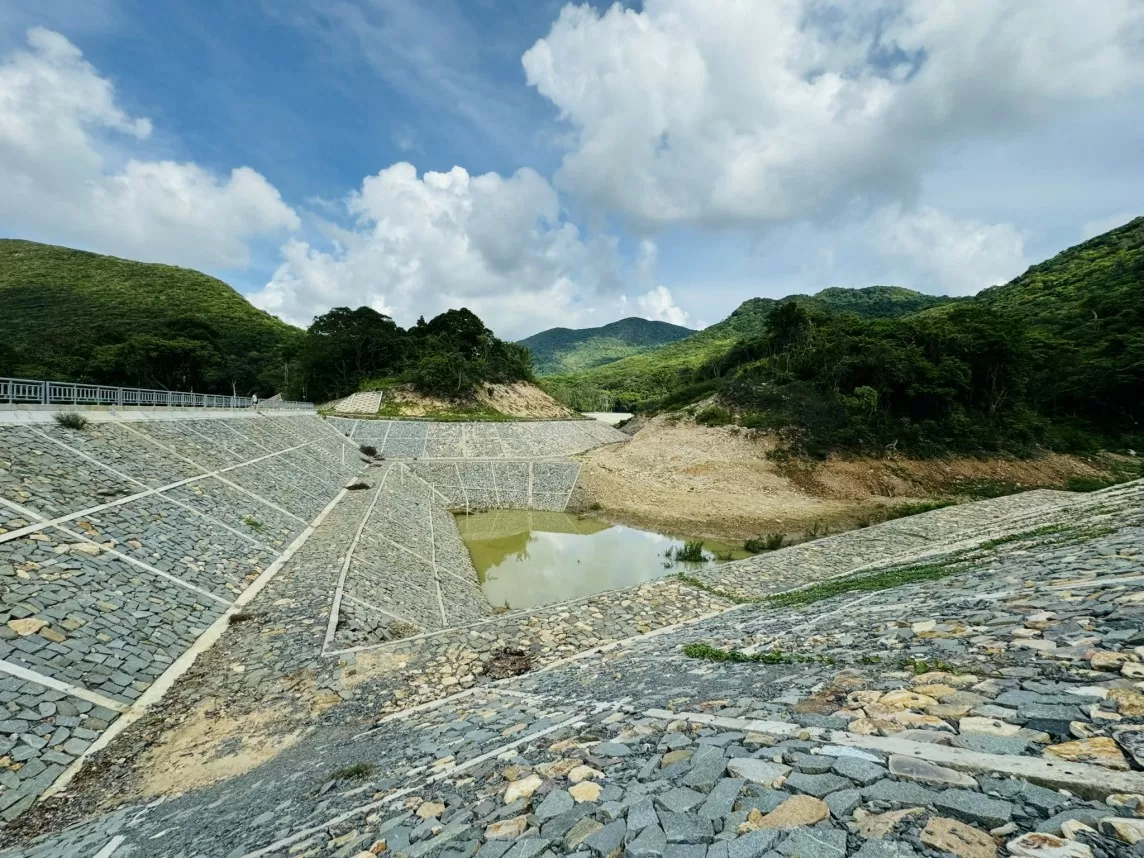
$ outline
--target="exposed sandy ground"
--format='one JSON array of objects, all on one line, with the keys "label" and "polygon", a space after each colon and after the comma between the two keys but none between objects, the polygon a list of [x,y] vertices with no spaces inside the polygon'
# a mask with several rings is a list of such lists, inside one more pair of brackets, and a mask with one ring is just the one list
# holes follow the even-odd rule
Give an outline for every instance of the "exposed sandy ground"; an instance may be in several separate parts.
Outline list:
[{"label": "exposed sandy ground", "polygon": [[411,417],[424,417],[444,413],[460,413],[471,410],[493,410],[510,416],[527,419],[561,419],[579,417],[576,413],[562,405],[538,387],[525,381],[508,384],[482,385],[472,399],[458,402],[423,394],[414,390],[410,384],[387,389],[384,394],[381,414],[386,415],[396,405],[400,411],[400,416]]},{"label": "exposed sandy ground", "polygon": [[935,460],[836,458],[820,463],[801,461],[778,464],[765,456],[776,445],[773,437],[735,427],[708,428],[684,418],[676,422],[662,415],[643,423],[630,442],[593,450],[582,455],[583,467],[573,502],[582,510],[601,505],[600,515],[613,521],[659,528],[684,535],[740,539],[771,532],[801,534],[817,524],[836,531],[881,518],[894,505],[937,498],[959,498],[968,481],[993,481],[1028,488],[1063,485],[1070,476],[1097,476],[1103,472],[1099,466],[1081,458],[1052,454],[1033,460],[963,458]]},{"label": "exposed sandy ground", "polygon": [[149,750],[137,764],[140,794],[144,796],[175,795],[245,773],[297,743],[304,731],[301,727],[285,730],[277,712],[265,710],[248,713],[240,717],[232,717],[220,711],[222,700],[208,699],[202,703],[175,728],[163,736],[162,743]]}]

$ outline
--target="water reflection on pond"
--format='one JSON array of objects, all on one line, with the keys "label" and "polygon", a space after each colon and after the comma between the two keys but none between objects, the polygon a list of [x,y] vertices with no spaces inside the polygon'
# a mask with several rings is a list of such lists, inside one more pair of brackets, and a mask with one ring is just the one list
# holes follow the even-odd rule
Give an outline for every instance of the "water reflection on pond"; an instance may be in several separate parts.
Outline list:
[{"label": "water reflection on pond", "polygon": [[608,523],[567,513],[508,510],[493,511],[457,516],[457,522],[490,603],[519,609],[582,597],[604,591],[627,587],[708,564],[749,556],[739,543],[734,544],[705,540],[702,563],[675,561],[665,555],[685,546],[682,538]]}]

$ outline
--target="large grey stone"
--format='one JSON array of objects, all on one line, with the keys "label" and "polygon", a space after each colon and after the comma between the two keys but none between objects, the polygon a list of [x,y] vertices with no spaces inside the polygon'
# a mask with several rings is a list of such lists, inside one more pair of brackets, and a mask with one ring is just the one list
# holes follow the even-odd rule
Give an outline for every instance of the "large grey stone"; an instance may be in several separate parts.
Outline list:
[{"label": "large grey stone", "polygon": [[705,800],[705,795],[685,787],[676,787],[656,797],[656,801],[666,810],[679,813],[686,812],[699,805]]},{"label": "large grey stone", "polygon": [[717,782],[698,811],[699,817],[706,819],[713,820],[723,818],[732,811],[734,803],[741,791],[744,781],[736,778],[724,778]]},{"label": "large grey stone", "polygon": [[627,844],[625,855],[629,858],[663,858],[667,843],[664,833],[658,825],[645,827],[636,838]]},{"label": "large grey stone", "polygon": [[566,790],[554,790],[548,794],[540,804],[535,808],[534,813],[540,820],[546,820],[567,812],[573,809],[575,802],[571,795]]},{"label": "large grey stone", "polygon": [[1001,826],[1010,821],[1013,814],[1013,807],[1011,803],[991,798],[981,794],[962,790],[949,789],[939,792],[934,802],[935,807],[965,822],[978,824],[990,829]]},{"label": "large grey stone", "polygon": [[727,762],[726,769],[732,776],[770,787],[778,778],[784,777],[791,772],[791,767],[786,765],[752,758],[735,758]]},{"label": "large grey stone", "polygon": [[906,806],[933,806],[939,794],[912,783],[904,783],[885,779],[861,790],[863,800],[868,801],[874,800],[890,802]]},{"label": "large grey stone", "polygon": [[626,823],[621,819],[617,819],[584,839],[583,843],[598,855],[607,856],[622,845],[627,829]]},{"label": "large grey stone", "polygon": [[850,757],[840,757],[834,760],[831,770],[836,774],[855,782],[861,786],[866,786],[888,775],[885,767],[863,759]]},{"label": "large grey stone", "polygon": [[802,793],[821,798],[835,791],[852,788],[853,784],[845,778],[834,774],[814,775],[805,774],[800,772],[790,775],[783,786],[798,793]]},{"label": "large grey stone", "polygon": [[660,814],[661,823],[668,843],[693,844],[708,843],[712,840],[713,834],[712,825],[710,821],[700,818],[697,814],[689,813],[677,813],[666,811]]},{"label": "large grey stone", "polygon": [[728,858],[760,858],[774,846],[782,835],[777,831],[764,829],[753,831],[727,843]]},{"label": "large grey stone", "polygon": [[648,826],[659,824],[659,819],[651,798],[646,798],[638,801],[629,808],[627,816],[627,826],[630,830],[639,831]]}]

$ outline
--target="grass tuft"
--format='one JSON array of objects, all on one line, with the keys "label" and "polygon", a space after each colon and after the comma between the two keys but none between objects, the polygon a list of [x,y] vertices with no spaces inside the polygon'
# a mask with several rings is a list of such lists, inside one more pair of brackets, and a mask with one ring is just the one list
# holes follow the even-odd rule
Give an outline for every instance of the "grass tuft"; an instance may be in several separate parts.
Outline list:
[{"label": "grass tuft", "polygon": [[341,768],[333,772],[329,775],[328,780],[332,781],[341,780],[358,780],[366,778],[373,774],[376,770],[376,765],[368,763],[359,763]]},{"label": "grass tuft", "polygon": [[762,601],[770,607],[792,607],[810,604],[849,592],[867,592],[883,590],[903,585],[939,579],[963,571],[963,566],[940,563],[881,571],[871,574],[827,581],[798,590],[767,596]]},{"label": "grass tuft", "polygon": [[687,657],[716,662],[777,664],[806,664],[811,663],[834,664],[833,657],[822,655],[807,655],[788,653],[775,649],[769,651],[749,654],[736,649],[724,650],[703,641],[682,646],[682,653]]},{"label": "grass tuft", "polygon": [[243,519],[244,524],[257,532],[263,531],[265,526],[259,521],[247,514]]},{"label": "grass tuft", "polygon": [[744,544],[744,550],[754,553],[759,553],[763,551],[770,551],[782,548],[786,538],[786,534],[780,533],[771,533],[760,537],[747,540]]},{"label": "grass tuft", "polygon": [[678,562],[687,562],[700,563],[704,562],[705,558],[703,550],[703,544],[701,540],[689,540],[685,542],[683,547],[677,547],[671,550],[671,558]]},{"label": "grass tuft", "polygon": [[75,412],[63,412],[53,415],[55,422],[62,427],[74,430],[82,430],[87,426],[88,420],[80,414]]}]

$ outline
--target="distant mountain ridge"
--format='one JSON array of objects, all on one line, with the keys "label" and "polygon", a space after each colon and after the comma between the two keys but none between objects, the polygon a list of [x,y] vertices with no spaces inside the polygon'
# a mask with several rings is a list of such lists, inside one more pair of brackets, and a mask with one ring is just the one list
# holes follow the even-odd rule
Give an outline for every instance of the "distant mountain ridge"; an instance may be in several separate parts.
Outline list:
[{"label": "distant mountain ridge", "polygon": [[547,373],[540,386],[570,407],[592,410],[603,400],[627,407],[664,394],[686,373],[727,353],[738,341],[763,335],[770,312],[784,302],[795,302],[833,312],[849,312],[868,318],[894,318],[964,300],[926,294],[902,287],[876,285],[858,289],[831,287],[813,295],[797,294],[778,299],[756,297],[745,300],[726,318],[700,331],[653,349],[577,371],[565,371],[559,374]]},{"label": "distant mountain ridge", "polygon": [[635,317],[629,317],[599,327],[580,329],[557,327],[540,332],[517,342],[529,348],[532,354],[536,373],[541,376],[583,371],[651,350],[688,337],[695,333],[692,329],[664,322]]}]

